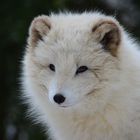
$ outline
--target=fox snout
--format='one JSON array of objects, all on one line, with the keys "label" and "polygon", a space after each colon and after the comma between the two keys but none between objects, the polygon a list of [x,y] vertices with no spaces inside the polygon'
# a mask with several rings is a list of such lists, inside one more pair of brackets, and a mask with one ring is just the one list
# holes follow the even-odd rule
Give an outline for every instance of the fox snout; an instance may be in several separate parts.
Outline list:
[{"label": "fox snout", "polygon": [[58,94],[54,95],[53,100],[58,104],[60,104],[64,102],[65,101],[65,97],[60,93],[56,93]]}]

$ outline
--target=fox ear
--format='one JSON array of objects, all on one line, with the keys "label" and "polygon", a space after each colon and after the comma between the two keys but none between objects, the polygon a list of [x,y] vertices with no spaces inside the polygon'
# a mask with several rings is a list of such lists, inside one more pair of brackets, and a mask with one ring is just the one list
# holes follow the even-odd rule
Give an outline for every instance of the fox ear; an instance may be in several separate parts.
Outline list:
[{"label": "fox ear", "polygon": [[29,45],[34,47],[35,46],[36,46],[38,41],[43,39],[44,36],[47,35],[47,34],[51,28],[51,26],[50,21],[48,16],[41,15],[43,16],[39,16],[34,19],[31,24],[29,31],[29,36],[28,43]]},{"label": "fox ear", "polygon": [[120,26],[118,22],[113,20],[108,20],[104,21],[99,22],[101,23],[96,24],[92,30],[92,31],[94,34],[96,40],[102,44],[104,50],[108,51],[109,52],[114,56],[117,56],[117,51],[121,41],[121,35]]}]

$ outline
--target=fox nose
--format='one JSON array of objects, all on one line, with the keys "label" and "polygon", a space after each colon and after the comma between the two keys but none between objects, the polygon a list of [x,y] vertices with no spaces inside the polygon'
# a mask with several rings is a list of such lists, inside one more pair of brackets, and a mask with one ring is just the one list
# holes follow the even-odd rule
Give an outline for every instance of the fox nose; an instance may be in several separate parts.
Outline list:
[{"label": "fox nose", "polygon": [[56,94],[53,98],[56,103],[60,104],[64,102],[65,101],[65,97],[61,94]]}]

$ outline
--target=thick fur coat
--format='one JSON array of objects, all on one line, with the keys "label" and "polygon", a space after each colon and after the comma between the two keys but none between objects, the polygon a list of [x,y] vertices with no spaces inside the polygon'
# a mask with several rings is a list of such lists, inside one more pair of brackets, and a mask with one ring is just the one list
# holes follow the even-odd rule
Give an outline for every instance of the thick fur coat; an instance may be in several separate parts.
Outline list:
[{"label": "thick fur coat", "polygon": [[[23,61],[23,71],[22,80],[24,92],[24,99],[30,106],[32,116],[36,116],[36,120],[40,122],[44,125],[49,128],[49,132],[51,139],[56,140],[140,140],[140,61],[140,52],[136,43],[124,30],[122,26],[112,17],[100,13],[96,13],[92,13],[72,14],[70,13],[46,16],[44,15],[38,17],[34,19],[30,27],[28,41],[28,43]],[[54,98],[58,93],[62,97]]]}]

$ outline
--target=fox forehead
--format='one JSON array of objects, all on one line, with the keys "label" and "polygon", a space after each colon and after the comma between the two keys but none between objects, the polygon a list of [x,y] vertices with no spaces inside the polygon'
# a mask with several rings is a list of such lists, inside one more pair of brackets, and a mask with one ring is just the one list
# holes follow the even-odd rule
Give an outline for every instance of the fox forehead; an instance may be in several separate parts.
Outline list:
[{"label": "fox forehead", "polygon": [[91,31],[88,32],[87,30],[73,31],[63,30],[57,31],[53,29],[52,29],[49,34],[42,39],[44,40],[39,42],[37,49],[36,47],[36,52],[39,53],[39,52],[42,48],[42,53],[45,52],[47,57],[47,53],[49,57],[51,55],[61,57],[65,58],[64,59],[68,57],[68,55],[73,55],[74,58],[79,57],[85,57],[85,60],[88,56],[88,58],[94,56],[100,52],[104,52],[103,51],[101,48],[101,44],[100,44],[95,40],[92,38]]},{"label": "fox forehead", "polygon": [[97,42],[92,40],[94,39],[91,38],[91,31],[90,27],[88,32],[88,30],[74,28],[69,27],[69,29],[64,29],[60,28],[56,29],[55,28],[51,30],[50,31],[46,37],[45,35],[43,39],[44,43],[44,46],[52,46],[56,48],[54,49],[61,48],[65,50],[65,48],[68,50],[72,50],[76,51],[76,50],[78,51],[82,49],[84,47],[86,47],[87,50],[87,47],[92,46]]},{"label": "fox forehead", "polygon": [[73,57],[74,59],[78,59],[78,58],[82,59],[84,57],[86,61],[87,57],[90,62],[90,58],[94,57],[97,53],[98,56],[98,52],[102,51],[101,46],[101,45],[92,39],[90,33],[88,32],[85,33],[85,31],[76,32],[70,31],[65,30],[64,33],[56,31],[57,30],[52,29],[49,34],[42,39],[38,44],[39,45],[35,48],[35,52],[38,57],[46,57],[48,60],[56,58],[58,60],[62,58],[63,60],[70,59],[72,59],[69,57]]}]

